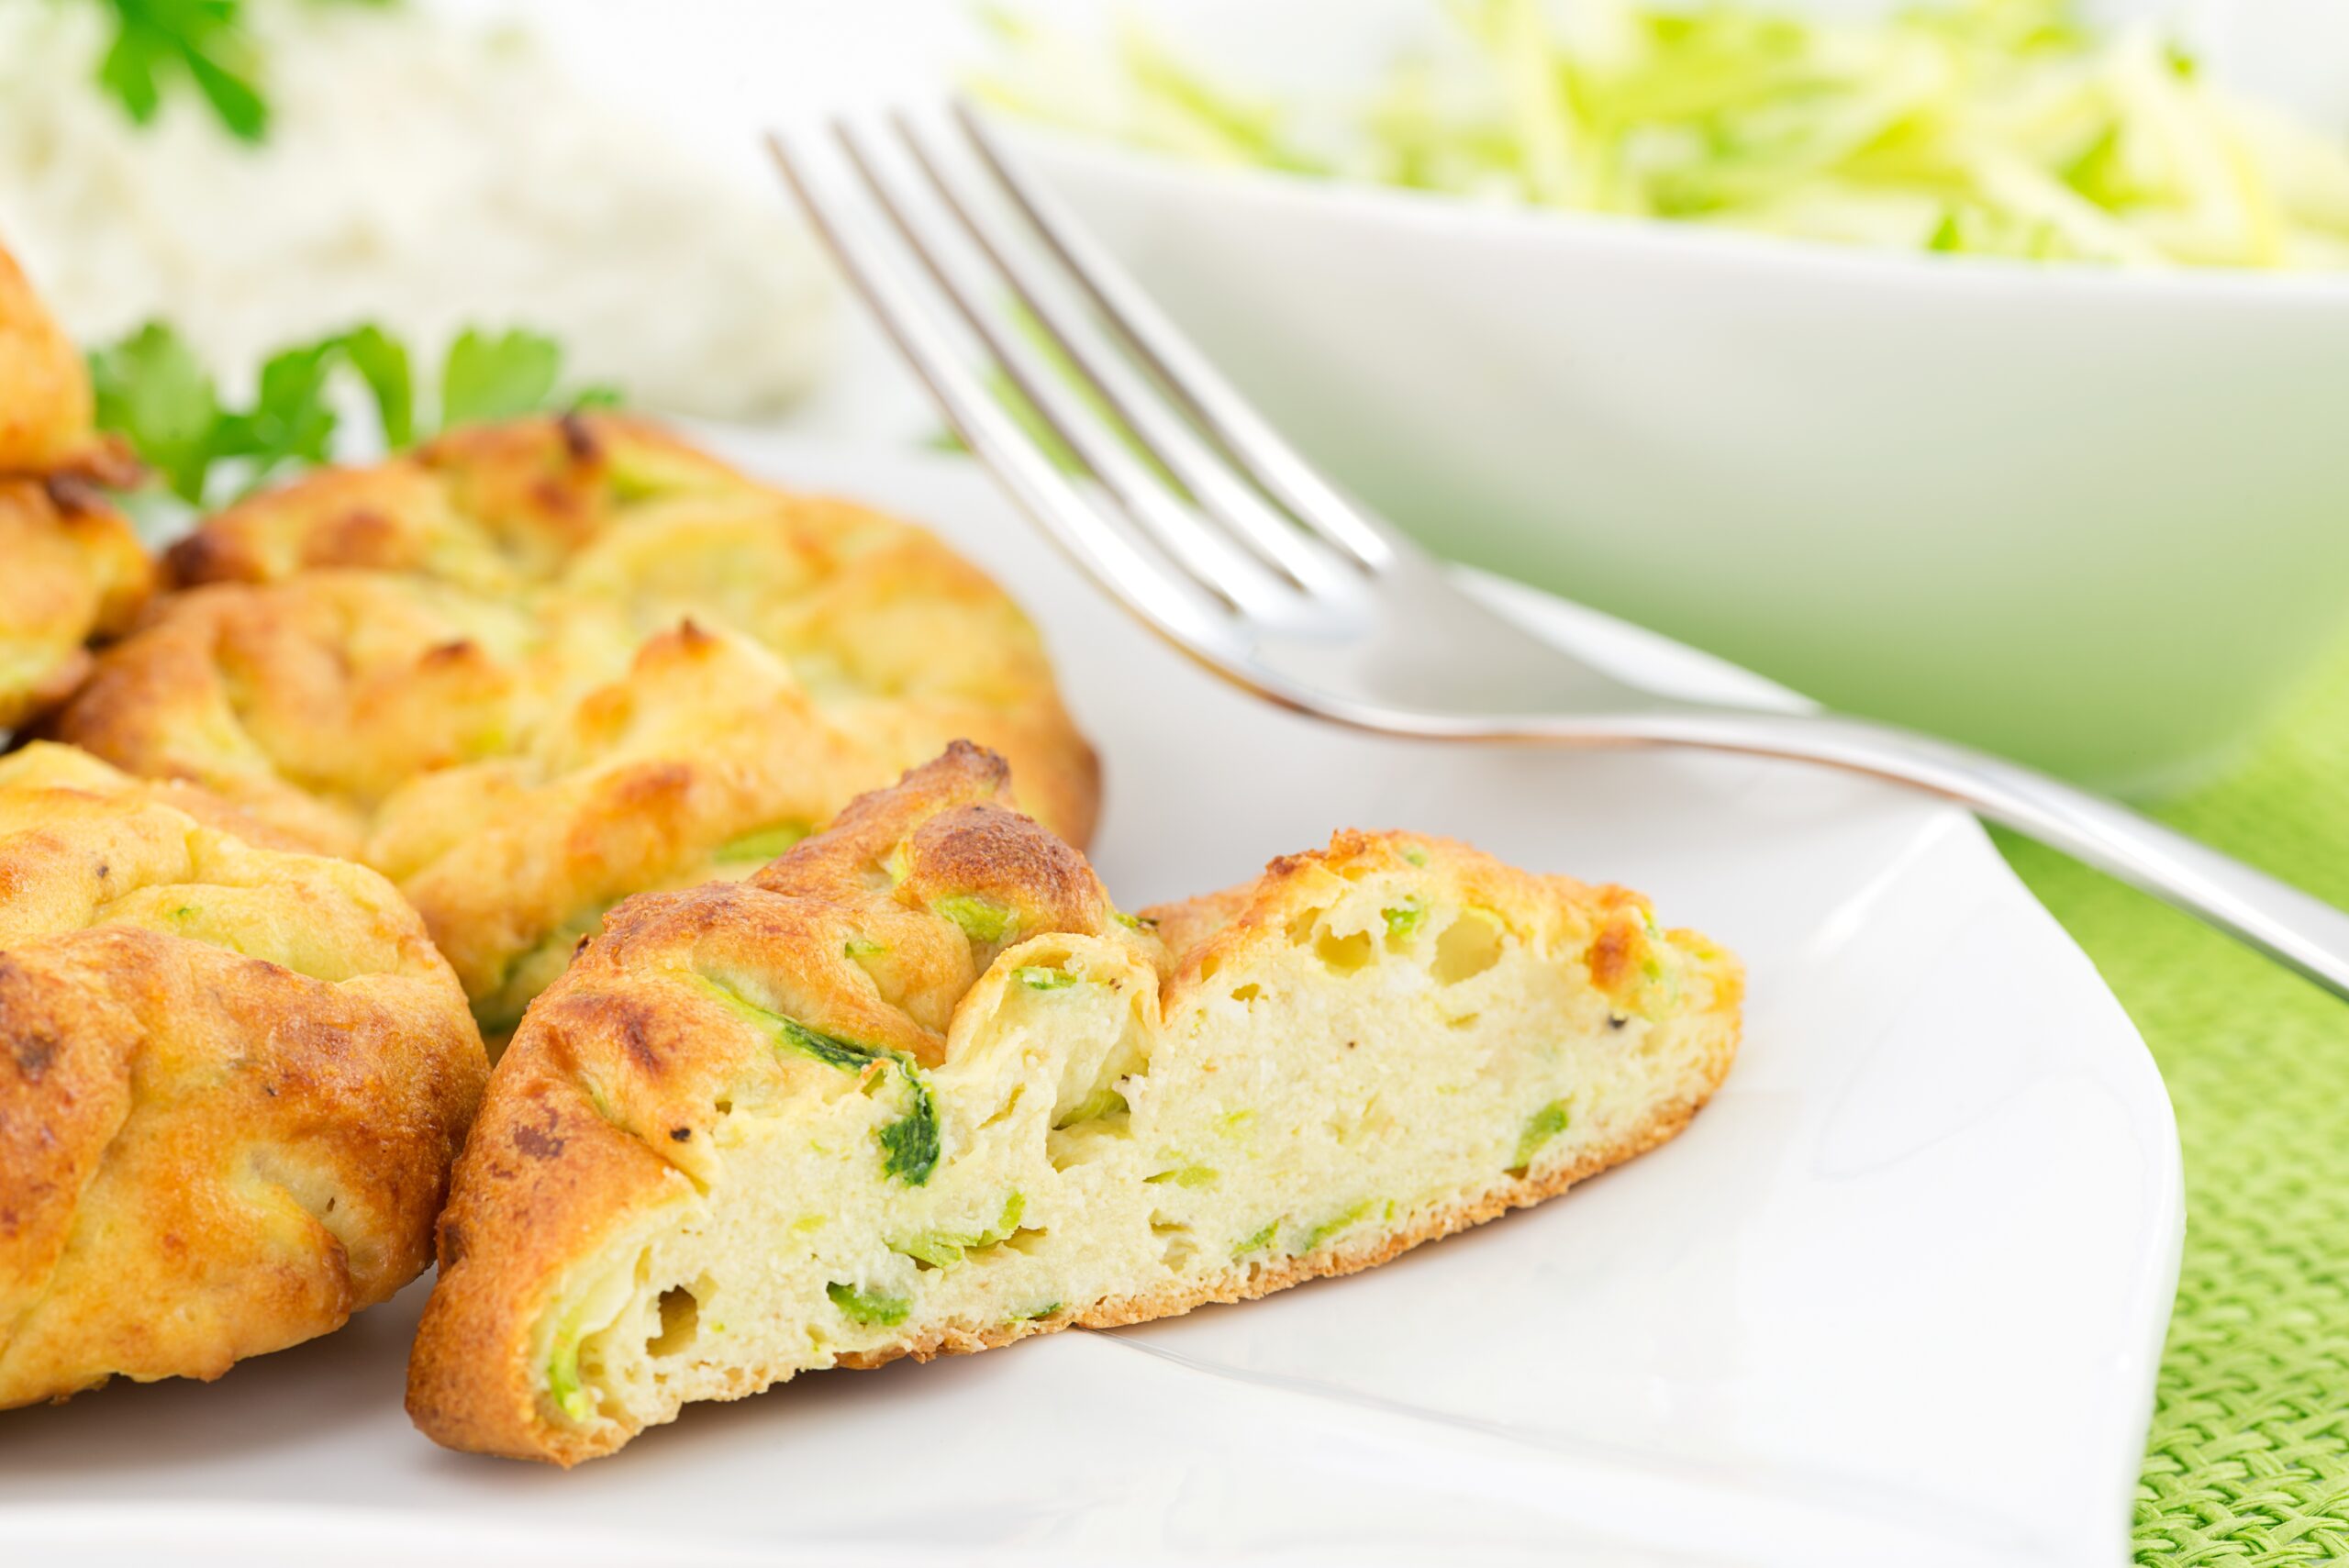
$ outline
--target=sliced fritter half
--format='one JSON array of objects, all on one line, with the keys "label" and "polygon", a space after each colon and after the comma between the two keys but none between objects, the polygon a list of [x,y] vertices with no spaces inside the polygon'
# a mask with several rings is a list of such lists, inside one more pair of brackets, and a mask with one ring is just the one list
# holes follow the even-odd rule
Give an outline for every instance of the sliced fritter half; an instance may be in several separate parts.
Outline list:
[{"label": "sliced fritter half", "polygon": [[195,788],[134,780],[70,748],[38,743],[0,761],[0,1408],[65,1397],[110,1378],[217,1377],[235,1362],[324,1334],[417,1276],[431,1257],[431,1228],[487,1076],[487,1060],[453,975],[390,883],[364,867],[272,847],[272,832]]},{"label": "sliced fritter half", "polygon": [[1741,979],[1736,962],[1696,935],[1662,929],[1638,895],[1513,870],[1460,844],[1404,834],[1340,833],[1326,850],[1277,860],[1252,884],[1135,919],[1118,914],[1082,857],[1009,806],[1002,762],[962,745],[741,883],[629,899],[531,1012],[499,1066],[441,1225],[442,1270],[410,1363],[409,1411],[427,1434],[451,1447],[570,1463],[609,1452],[691,1401],[743,1396],[810,1370],[983,1349],[1066,1327],[1125,1325],[1352,1271],[1543,1196],[1671,1138],[1721,1082],[1736,1049]]},{"label": "sliced fritter half", "polygon": [[374,468],[319,473],[212,517],[169,554],[173,592],[115,650],[57,722],[57,734],[142,775],[195,780],[318,848],[381,869],[419,906],[492,1035],[507,1032],[607,908],[625,895],[746,875],[854,798],[969,736],[1011,757],[1042,820],[1079,843],[1091,829],[1097,792],[1097,762],[1063,706],[1041,637],[1014,603],[979,571],[922,529],[865,507],[769,489],[640,421],[597,414],[469,428]]}]

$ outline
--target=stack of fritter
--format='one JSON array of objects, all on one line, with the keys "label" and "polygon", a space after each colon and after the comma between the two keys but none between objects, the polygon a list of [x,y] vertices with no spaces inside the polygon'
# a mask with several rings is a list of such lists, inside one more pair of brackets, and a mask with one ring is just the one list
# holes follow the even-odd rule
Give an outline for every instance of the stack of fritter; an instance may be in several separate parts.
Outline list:
[{"label": "stack of fritter", "polygon": [[[66,1396],[110,1377],[200,1376],[333,1329],[426,1267],[440,1211],[443,1272],[411,1365],[410,1410],[445,1444],[567,1462],[609,1451],[694,1400],[737,1396],[812,1369],[985,1348],[1069,1325],[1116,1326],[1349,1272],[1564,1187],[1670,1138],[1715,1091],[1735,1051],[1742,979],[1735,960],[1624,891],[1517,872],[1446,840],[1348,831],[1241,887],[1137,917],[1118,913],[1084,858],[1099,782],[1034,628],[1001,590],[924,531],[856,506],[776,493],[634,419],[574,414],[462,429],[374,468],[323,471],[203,521],[155,573],[95,486],[130,477],[93,421],[80,361],[0,255],[0,723],[39,715],[47,740],[0,759],[0,1407]],[[493,1074],[482,1036],[518,1042]]]},{"label": "stack of fritter", "polygon": [[[414,1278],[431,1259],[431,1227],[487,1077],[487,1061],[452,973],[395,888],[366,868],[314,854],[195,786],[136,780],[66,747],[38,743],[0,760],[0,1407],[63,1397],[112,1377],[217,1376],[235,1361],[326,1333]],[[88,643],[127,631],[149,598],[156,570],[103,491],[139,477],[126,451],[94,429],[92,389],[79,354],[0,250],[0,730],[37,718],[74,690],[93,667]]]},{"label": "stack of fritter", "polygon": [[1096,808],[1096,762],[1062,707],[1036,633],[995,585],[921,531],[855,506],[775,494],[633,420],[572,417],[467,429],[375,469],[323,472],[208,519],[157,568],[102,492],[139,478],[122,448],[94,430],[92,389],[78,354],[0,252],[0,721],[84,745],[36,744],[0,761],[0,1407],[65,1396],[115,1375],[215,1377],[235,1361],[327,1331],[416,1276],[489,1068],[472,1010],[502,1035],[611,904],[630,894],[748,874],[869,788],[970,734],[1019,759],[1035,808],[1060,831],[1082,840]]}]

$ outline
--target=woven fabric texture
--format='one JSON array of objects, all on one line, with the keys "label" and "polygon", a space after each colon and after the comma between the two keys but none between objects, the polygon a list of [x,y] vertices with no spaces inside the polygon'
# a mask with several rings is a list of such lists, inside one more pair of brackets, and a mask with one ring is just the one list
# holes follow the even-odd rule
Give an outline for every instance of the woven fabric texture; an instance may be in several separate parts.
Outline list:
[{"label": "woven fabric texture", "polygon": [[[2002,837],[2008,858],[2094,959],[2145,1036],[2175,1102],[2183,1149],[2188,1218],[2182,1272],[2135,1512],[2137,1561],[2157,1565],[2349,1563],[2349,1006],[2147,899],[2034,845]],[[2328,898],[2349,906],[2349,656],[2341,657],[2293,707],[2251,759],[2223,781],[2160,810],[2171,824]]]}]

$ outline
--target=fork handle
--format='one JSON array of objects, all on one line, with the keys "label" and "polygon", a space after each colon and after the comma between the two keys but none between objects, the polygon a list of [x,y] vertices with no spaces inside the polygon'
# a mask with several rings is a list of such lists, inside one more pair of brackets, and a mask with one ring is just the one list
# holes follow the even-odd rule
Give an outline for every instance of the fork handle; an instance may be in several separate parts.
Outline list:
[{"label": "fork handle", "polygon": [[1923,788],[1969,807],[1979,816],[2032,838],[2193,915],[2345,998],[2349,998],[2349,913],[2105,798],[2016,763],[1897,728],[1835,716],[1709,711],[1647,714],[1627,727],[1619,717],[1594,727],[1589,739],[1625,739],[1630,729],[1659,742],[1823,763]]}]

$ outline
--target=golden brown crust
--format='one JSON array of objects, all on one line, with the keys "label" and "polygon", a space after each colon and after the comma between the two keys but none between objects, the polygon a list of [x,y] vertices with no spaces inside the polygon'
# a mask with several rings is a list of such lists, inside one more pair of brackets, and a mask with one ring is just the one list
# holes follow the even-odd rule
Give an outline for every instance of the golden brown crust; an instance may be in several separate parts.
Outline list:
[{"label": "golden brown crust", "polygon": [[[647,1143],[603,1119],[569,1068],[568,1053],[556,1042],[517,1062],[511,1051],[499,1066],[500,1095],[487,1105],[462,1156],[465,1178],[439,1219],[441,1278],[469,1281],[463,1291],[436,1289],[412,1350],[406,1398],[412,1419],[440,1441],[467,1451],[527,1457],[550,1440],[536,1414],[540,1377],[525,1326],[577,1259],[613,1244],[689,1184]],[[551,1458],[568,1464],[589,1455],[563,1449],[559,1433]]]},{"label": "golden brown crust", "polygon": [[22,725],[69,696],[91,667],[84,643],[127,630],[151,588],[152,567],[126,518],[85,483],[62,476],[0,479],[0,731]]},{"label": "golden brown crust", "polygon": [[[1673,1011],[1642,962],[1664,939],[1633,894],[1516,871],[1444,840],[1341,831],[1325,851],[1275,860],[1254,884],[1158,911],[1159,938],[1121,921],[1081,858],[1007,807],[1002,761],[961,745],[891,790],[873,793],[747,883],[627,900],[533,1008],[496,1072],[480,1129],[460,1163],[444,1227],[444,1263],[410,1363],[409,1411],[426,1433],[451,1447],[568,1464],[611,1451],[629,1434],[612,1421],[577,1426],[548,1418],[540,1326],[582,1260],[614,1254],[712,1179],[721,1110],[829,1069],[779,1052],[730,1023],[729,1007],[744,1001],[828,1033],[940,1063],[956,1008],[996,953],[1011,941],[1058,931],[1120,942],[1161,976],[1161,1007],[1169,1018],[1203,1000],[1222,961],[1320,906],[1348,880],[1442,854],[1446,874],[1546,951],[1601,954],[1593,978],[1623,1010]],[[1673,1136],[1726,1073],[1735,1045],[1739,984],[1734,962],[1706,950],[1701,1090],[1654,1108],[1642,1124],[1559,1169],[1505,1175],[1480,1195],[1384,1235],[1271,1265],[1244,1265],[1184,1292],[1102,1303],[1031,1323],[954,1329],[842,1364],[971,1351],[1065,1326],[1114,1327],[1370,1266],[1408,1248],[1543,1197]],[[737,1394],[763,1385],[746,1371]]]},{"label": "golden brown crust", "polygon": [[[1525,872],[1483,855],[1460,841],[1421,835],[1341,829],[1324,850],[1275,858],[1257,880],[1241,886],[1143,912],[1170,951],[1180,955],[1166,985],[1168,1011],[1205,985],[1228,953],[1244,950],[1310,908],[1330,884],[1406,866],[1413,856],[1442,855],[1463,875],[1464,898],[1515,926],[1542,948],[1581,951],[1592,985],[1625,1013],[1645,1012],[1657,1004],[1653,962],[1666,945],[1693,949],[1705,957],[1720,957],[1698,932],[1657,929],[1641,895],[1623,887]],[[1732,1014],[1742,1001],[1742,972],[1725,962],[1714,976],[1719,1006]]]},{"label": "golden brown crust", "polygon": [[328,471],[229,508],[170,552],[171,594],[112,651],[56,722],[56,733],[144,776],[195,780],[324,851],[358,857],[392,876],[419,906],[489,1028],[508,1029],[578,935],[622,895],[743,875],[771,856],[755,846],[828,820],[851,798],[967,735],[1010,756],[1038,817],[1080,844],[1095,821],[1098,767],[1060,702],[1041,640],[1015,606],[977,571],[916,528],[848,504],[770,491],[639,420],[596,414],[455,431],[400,461],[366,470]]},{"label": "golden brown crust", "polygon": [[152,566],[124,517],[104,501],[97,485],[127,486],[139,473],[121,442],[95,431],[92,387],[80,352],[41,304],[14,258],[0,246],[0,732],[23,725],[67,697],[91,667],[84,643],[124,632],[152,587]]},{"label": "golden brown crust", "polygon": [[95,431],[93,392],[81,352],[39,300],[20,266],[4,247],[0,247],[0,475],[69,475],[117,485],[135,479],[136,467],[119,443]]},{"label": "golden brown crust", "polygon": [[486,1060],[451,973],[389,884],[360,867],[257,847],[223,830],[235,814],[177,786],[142,784],[67,749],[38,744],[0,762],[0,1408],[67,1396],[113,1375],[216,1377],[236,1360],[322,1334],[403,1285],[429,1261],[429,1226],[486,1078]]},{"label": "golden brown crust", "polygon": [[212,583],[269,584],[327,568],[410,574],[481,588],[515,589],[556,577],[581,551],[607,536],[629,505],[644,499],[740,498],[761,493],[734,470],[677,439],[650,421],[621,415],[568,415],[468,427],[446,433],[396,462],[359,468],[329,467],[246,499],[215,516],[166,553],[169,585],[183,588]]}]

